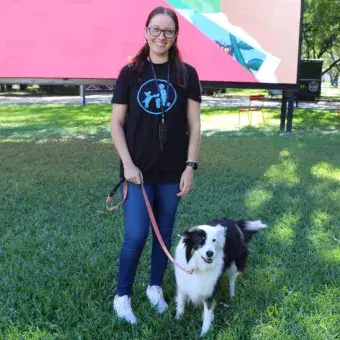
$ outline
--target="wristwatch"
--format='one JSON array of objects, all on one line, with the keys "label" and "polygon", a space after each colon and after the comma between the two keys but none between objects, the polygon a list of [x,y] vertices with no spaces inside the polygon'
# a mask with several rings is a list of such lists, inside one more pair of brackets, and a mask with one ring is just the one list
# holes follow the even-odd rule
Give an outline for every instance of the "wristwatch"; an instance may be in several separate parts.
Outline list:
[{"label": "wristwatch", "polygon": [[199,169],[198,168],[198,163],[193,161],[187,161],[186,164],[186,166],[190,166],[191,167],[195,170]]}]

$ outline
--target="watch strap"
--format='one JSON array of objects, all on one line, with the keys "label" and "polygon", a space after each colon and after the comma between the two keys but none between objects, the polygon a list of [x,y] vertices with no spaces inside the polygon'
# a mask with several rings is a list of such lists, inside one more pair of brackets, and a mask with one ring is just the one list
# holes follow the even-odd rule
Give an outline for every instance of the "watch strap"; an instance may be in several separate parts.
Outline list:
[{"label": "watch strap", "polygon": [[190,166],[191,167],[195,170],[199,169],[198,168],[198,163],[193,161],[187,161],[186,164],[186,166]]}]

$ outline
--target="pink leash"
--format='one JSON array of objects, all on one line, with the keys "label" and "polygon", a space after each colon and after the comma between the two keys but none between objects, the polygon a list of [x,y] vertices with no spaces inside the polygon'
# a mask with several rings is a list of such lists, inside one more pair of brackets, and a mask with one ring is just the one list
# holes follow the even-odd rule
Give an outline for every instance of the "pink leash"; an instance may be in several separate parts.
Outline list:
[{"label": "pink leash", "polygon": [[[175,261],[165,245],[158,226],[155,218],[153,212],[150,202],[146,193],[145,188],[143,184],[141,184],[141,187],[143,195],[149,216],[152,225],[157,238],[163,250],[171,262],[172,262],[183,271],[188,274],[192,274],[193,270],[189,270],[183,267]],[[128,185],[127,181],[124,181],[123,188],[123,199],[119,203],[114,206],[110,207],[109,205],[112,201],[112,197],[114,192],[122,182],[122,180],[115,188],[107,198],[106,203],[106,207],[109,211],[113,211],[118,209],[122,205],[126,199],[128,192]]]}]

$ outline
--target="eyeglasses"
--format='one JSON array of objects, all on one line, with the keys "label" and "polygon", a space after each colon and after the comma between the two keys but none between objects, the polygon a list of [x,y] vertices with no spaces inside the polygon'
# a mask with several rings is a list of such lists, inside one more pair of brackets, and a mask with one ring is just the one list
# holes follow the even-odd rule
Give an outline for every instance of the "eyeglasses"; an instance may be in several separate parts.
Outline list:
[{"label": "eyeglasses", "polygon": [[176,35],[176,31],[171,29],[165,29],[163,30],[159,28],[155,27],[148,27],[149,34],[152,36],[157,37],[163,32],[164,37],[168,39],[171,39],[175,37]]}]

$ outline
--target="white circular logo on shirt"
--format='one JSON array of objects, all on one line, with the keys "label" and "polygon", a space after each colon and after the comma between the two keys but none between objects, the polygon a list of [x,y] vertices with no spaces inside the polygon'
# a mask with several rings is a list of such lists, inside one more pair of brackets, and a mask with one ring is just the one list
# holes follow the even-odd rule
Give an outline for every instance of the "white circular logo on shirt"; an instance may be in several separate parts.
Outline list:
[{"label": "white circular logo on shirt", "polygon": [[[167,82],[166,80],[160,79],[157,80],[159,88],[158,92],[155,79],[151,79],[142,84],[137,94],[137,100],[139,104],[142,109],[150,114],[159,115],[157,114],[162,114],[162,102],[163,104],[164,112],[168,112],[177,101],[177,94],[172,84]],[[168,88],[168,93],[166,92]]]}]

